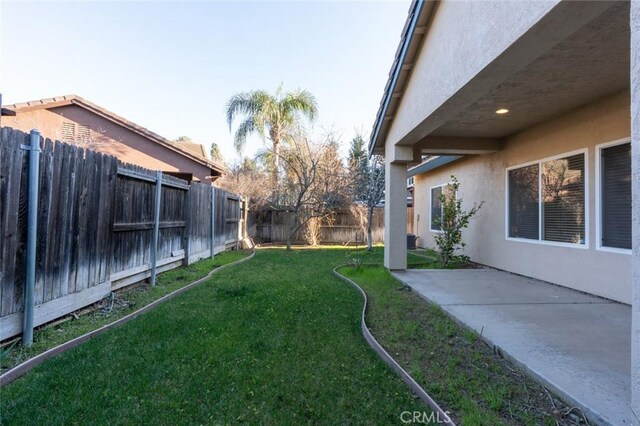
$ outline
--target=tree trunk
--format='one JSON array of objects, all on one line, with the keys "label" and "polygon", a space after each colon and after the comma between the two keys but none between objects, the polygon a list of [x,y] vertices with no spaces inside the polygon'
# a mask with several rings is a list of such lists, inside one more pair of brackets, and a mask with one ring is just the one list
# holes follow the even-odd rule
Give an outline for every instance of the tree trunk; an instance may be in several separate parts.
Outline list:
[{"label": "tree trunk", "polygon": [[293,236],[295,232],[295,219],[291,219],[296,217],[292,213],[289,218],[289,223],[288,230],[289,230],[286,243],[287,245],[287,250],[290,251],[292,242]]},{"label": "tree trunk", "polygon": [[373,207],[368,206],[367,209],[367,250],[370,251],[372,250],[372,221]]},{"label": "tree trunk", "polygon": [[279,179],[279,152],[280,144],[279,140],[273,140],[273,164],[274,168],[273,173],[274,184],[277,186]]},{"label": "tree trunk", "polygon": [[273,138],[273,163],[272,182],[273,186],[272,197],[272,203],[277,206],[279,205],[279,144],[279,140]]}]

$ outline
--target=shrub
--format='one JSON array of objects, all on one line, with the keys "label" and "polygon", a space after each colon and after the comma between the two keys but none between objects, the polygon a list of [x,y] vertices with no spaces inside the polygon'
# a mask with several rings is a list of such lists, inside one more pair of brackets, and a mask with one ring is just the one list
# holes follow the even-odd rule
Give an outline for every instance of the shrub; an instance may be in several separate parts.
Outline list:
[{"label": "shrub", "polygon": [[470,210],[466,211],[462,209],[462,198],[458,197],[459,182],[455,176],[451,175],[451,182],[446,186],[446,190],[440,195],[440,199],[442,206],[442,214],[441,218],[435,220],[440,226],[442,232],[436,235],[435,239],[439,254],[441,267],[447,267],[454,257],[455,251],[467,246],[462,237],[462,230],[468,227],[469,221],[472,217],[476,215],[484,203],[484,201],[474,205]]}]

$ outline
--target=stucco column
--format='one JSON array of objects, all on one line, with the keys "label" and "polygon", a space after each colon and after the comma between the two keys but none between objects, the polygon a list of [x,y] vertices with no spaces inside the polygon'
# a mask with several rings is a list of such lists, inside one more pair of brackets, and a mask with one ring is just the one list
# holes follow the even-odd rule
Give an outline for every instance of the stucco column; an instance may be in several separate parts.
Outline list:
[{"label": "stucco column", "polygon": [[407,243],[406,239],[407,217],[407,160],[411,159],[413,154],[411,147],[406,147],[402,150],[397,149],[392,145],[385,148],[385,227],[384,234],[385,238],[384,261],[384,266],[391,270],[405,270],[407,265]]},{"label": "stucco column", "polygon": [[632,267],[633,272],[632,287],[632,338],[631,359],[632,409],[636,417],[635,420],[636,424],[640,424],[640,0],[631,0],[631,49],[630,53],[631,63],[630,79],[631,83],[631,122],[632,144],[632,238],[633,244]]}]

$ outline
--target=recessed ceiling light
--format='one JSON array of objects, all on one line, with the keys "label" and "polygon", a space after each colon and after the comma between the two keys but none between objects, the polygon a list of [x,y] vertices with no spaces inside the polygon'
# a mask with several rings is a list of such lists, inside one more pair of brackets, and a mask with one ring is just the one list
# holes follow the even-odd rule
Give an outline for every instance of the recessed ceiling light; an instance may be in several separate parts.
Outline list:
[{"label": "recessed ceiling light", "polygon": [[509,109],[505,108],[501,108],[497,110],[494,112],[497,114],[507,114],[509,111]]}]

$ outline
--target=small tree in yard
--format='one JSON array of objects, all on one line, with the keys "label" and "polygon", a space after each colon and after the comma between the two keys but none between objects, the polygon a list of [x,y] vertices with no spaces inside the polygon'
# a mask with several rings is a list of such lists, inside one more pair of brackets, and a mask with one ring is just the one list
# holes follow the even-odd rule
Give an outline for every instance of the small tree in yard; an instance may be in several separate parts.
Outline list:
[{"label": "small tree in yard", "polygon": [[446,268],[454,257],[455,251],[467,246],[462,237],[462,230],[468,227],[470,219],[476,215],[484,203],[484,201],[474,205],[470,210],[466,211],[462,209],[462,199],[457,197],[459,187],[459,183],[456,176],[451,175],[451,181],[439,197],[442,207],[442,217],[434,220],[440,227],[442,232],[435,236],[435,240],[439,251],[441,267]]},{"label": "small tree in yard", "polygon": [[290,219],[287,238],[287,249],[290,250],[292,241],[295,233],[311,221],[320,221],[329,217],[335,210],[344,206],[347,200],[346,177],[342,171],[342,167],[336,159],[337,153],[335,143],[329,138],[323,143],[311,143],[302,130],[298,130],[295,134],[291,134],[289,143],[285,145],[279,154],[282,161],[283,174],[279,184],[278,198],[275,207],[290,213]]},{"label": "small tree in yard", "polygon": [[352,140],[352,144],[349,155],[349,171],[353,198],[355,202],[363,203],[366,208],[367,226],[367,250],[372,251],[372,222],[373,210],[381,202],[384,197],[385,177],[385,172],[383,160],[380,156],[373,156],[370,160],[364,145],[364,138],[359,135]]}]

